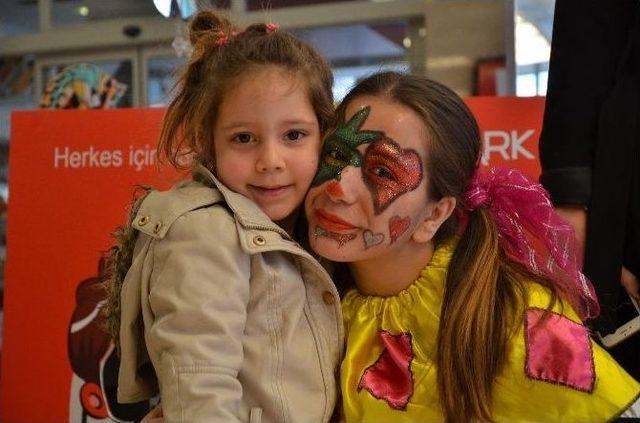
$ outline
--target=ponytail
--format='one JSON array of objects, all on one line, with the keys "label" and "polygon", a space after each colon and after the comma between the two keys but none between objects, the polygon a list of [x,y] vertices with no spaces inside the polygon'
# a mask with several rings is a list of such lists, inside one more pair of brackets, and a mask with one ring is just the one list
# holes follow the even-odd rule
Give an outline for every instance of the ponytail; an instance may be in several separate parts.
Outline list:
[{"label": "ponytail", "polygon": [[105,330],[111,336],[119,355],[120,349],[119,337],[121,318],[121,293],[125,278],[133,260],[133,253],[138,233],[131,225],[143,201],[152,189],[146,186],[139,186],[130,208],[127,225],[117,228],[113,234],[116,244],[106,253],[104,271],[100,276],[106,293],[106,301],[102,311],[105,321]]},{"label": "ponytail", "polygon": [[524,291],[522,286],[514,277],[511,282],[503,270],[497,228],[489,212],[485,209],[477,209],[469,214],[469,223],[456,249],[449,267],[441,312],[437,354],[438,382],[442,406],[448,421],[456,422],[474,420],[491,421],[491,402],[493,382],[506,356],[506,344],[515,314],[514,306],[518,296],[522,296]]}]

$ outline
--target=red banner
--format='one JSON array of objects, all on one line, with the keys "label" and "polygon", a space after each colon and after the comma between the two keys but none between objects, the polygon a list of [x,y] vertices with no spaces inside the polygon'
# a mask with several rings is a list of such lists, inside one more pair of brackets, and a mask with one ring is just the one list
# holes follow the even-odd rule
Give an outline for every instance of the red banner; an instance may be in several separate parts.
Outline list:
[{"label": "red banner", "polygon": [[[140,414],[148,404],[142,403],[126,408],[115,404],[115,371],[117,366],[110,342],[100,328],[99,311],[103,300],[95,291],[101,254],[113,244],[110,234],[115,227],[124,223],[135,185],[147,184],[166,189],[182,176],[171,170],[160,171],[156,166],[155,144],[159,133],[163,109],[120,109],[107,111],[52,111],[18,112],[13,114],[10,156],[10,175],[4,313],[4,333],[0,387],[0,422],[57,422],[124,421]],[[538,175],[537,145],[544,99],[488,98],[468,98],[468,103],[478,118],[485,146],[484,164],[519,168],[534,177]]]}]

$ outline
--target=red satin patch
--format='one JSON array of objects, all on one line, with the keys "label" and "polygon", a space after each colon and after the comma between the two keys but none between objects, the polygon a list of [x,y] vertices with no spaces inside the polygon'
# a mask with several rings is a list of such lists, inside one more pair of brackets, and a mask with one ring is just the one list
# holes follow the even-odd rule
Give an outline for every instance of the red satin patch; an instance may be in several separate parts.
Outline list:
[{"label": "red satin patch", "polygon": [[525,338],[526,352],[525,371],[527,376],[534,379],[567,386],[580,391],[591,393],[594,387],[595,379],[595,371],[592,348],[588,330],[585,326],[574,322],[562,315],[555,313],[551,313],[547,320],[541,321],[544,310],[536,308],[532,308],[526,311],[525,322]]},{"label": "red satin patch", "polygon": [[[419,156],[413,149],[403,149],[390,138],[384,138],[369,145],[365,152],[363,160],[363,176],[367,186],[373,195],[374,206],[376,214],[383,212],[397,197],[418,187],[422,180],[422,164]],[[374,173],[374,169],[379,167],[387,169],[392,175],[390,179]]]},{"label": "red satin patch", "polygon": [[414,356],[411,344],[411,335],[407,333],[393,335],[386,331],[380,331],[380,337],[385,349],[375,363],[364,371],[358,386],[358,391],[364,389],[371,393],[375,398],[386,401],[390,407],[400,410],[405,410],[413,391],[413,376],[410,369],[410,364]]}]

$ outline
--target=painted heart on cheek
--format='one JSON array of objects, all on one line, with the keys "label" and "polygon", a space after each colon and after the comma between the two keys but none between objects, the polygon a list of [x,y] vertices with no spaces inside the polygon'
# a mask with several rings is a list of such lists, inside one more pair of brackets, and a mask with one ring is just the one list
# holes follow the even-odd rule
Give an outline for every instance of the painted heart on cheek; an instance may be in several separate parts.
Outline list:
[{"label": "painted heart on cheek", "polygon": [[375,213],[380,214],[398,197],[417,188],[420,184],[423,178],[422,165],[421,160],[417,152],[411,149],[403,149],[390,138],[385,138],[371,144],[366,150],[364,157],[364,168],[363,177],[368,188],[372,194]]},{"label": "painted heart on cheek", "polygon": [[389,233],[391,241],[389,242],[392,244],[409,228],[411,221],[410,217],[401,218],[398,216],[393,216],[389,222]]},{"label": "painted heart on cheek", "polygon": [[364,241],[365,245],[365,249],[381,244],[384,240],[384,234],[380,233],[375,233],[375,235],[372,231],[368,230],[365,230],[363,234]]}]

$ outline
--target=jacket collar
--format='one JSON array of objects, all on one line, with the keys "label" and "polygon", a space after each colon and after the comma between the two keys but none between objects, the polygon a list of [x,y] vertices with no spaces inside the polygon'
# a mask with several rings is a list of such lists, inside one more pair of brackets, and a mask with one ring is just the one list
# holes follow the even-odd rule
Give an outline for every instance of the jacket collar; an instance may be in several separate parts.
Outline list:
[{"label": "jacket collar", "polygon": [[277,232],[282,235],[285,239],[292,240],[287,232],[271,220],[253,201],[242,195],[231,190],[227,187],[214,176],[210,170],[199,162],[193,170],[193,179],[211,187],[217,188],[224,198],[226,203],[235,215],[239,223],[244,227],[249,229],[270,230]]}]

